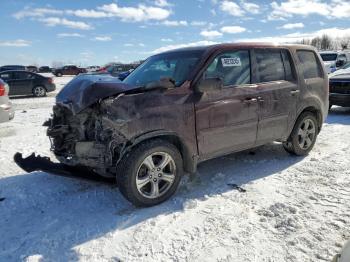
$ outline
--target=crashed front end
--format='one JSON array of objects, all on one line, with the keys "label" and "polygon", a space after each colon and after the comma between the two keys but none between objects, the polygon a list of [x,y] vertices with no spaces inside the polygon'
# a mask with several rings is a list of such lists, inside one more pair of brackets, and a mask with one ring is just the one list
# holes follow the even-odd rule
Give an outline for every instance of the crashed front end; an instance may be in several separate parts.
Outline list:
[{"label": "crashed front end", "polygon": [[48,124],[47,134],[51,142],[51,149],[60,162],[70,166],[83,166],[91,168],[97,173],[104,176],[112,176],[115,171],[115,167],[120,158],[122,153],[128,142],[127,138],[122,134],[126,132],[126,120],[119,118],[123,111],[122,107],[118,114],[110,112],[111,108],[111,104],[115,103],[123,93],[133,91],[130,87],[126,87],[117,82],[115,83],[105,79],[97,78],[82,77],[80,80],[69,84],[57,95],[56,104],[53,108],[53,114]]}]

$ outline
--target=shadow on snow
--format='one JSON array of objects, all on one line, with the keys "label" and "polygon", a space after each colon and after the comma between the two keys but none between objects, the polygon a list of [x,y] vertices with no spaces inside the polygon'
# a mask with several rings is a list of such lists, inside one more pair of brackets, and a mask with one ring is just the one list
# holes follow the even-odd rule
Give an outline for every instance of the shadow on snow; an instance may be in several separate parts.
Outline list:
[{"label": "shadow on snow", "polygon": [[[242,187],[249,183],[261,178],[275,174],[293,165],[303,159],[299,157],[293,157],[286,153],[280,144],[274,143],[253,150],[255,154],[251,154],[247,151],[226,156],[205,162],[199,165],[197,175],[192,179],[184,178],[175,196],[166,202],[157,206],[143,209],[134,207],[122,197],[114,183],[104,183],[50,175],[49,173],[39,172],[34,172],[6,178],[0,179],[0,198],[5,198],[0,204],[1,223],[0,254],[0,261],[16,261],[32,255],[41,255],[44,261],[59,261],[78,260],[78,255],[74,248],[81,244],[104,236],[109,233],[136,225],[161,214],[165,215],[183,211],[185,203],[191,199],[204,200],[204,196],[208,196],[220,194],[233,190],[227,183],[234,183]],[[236,194],[249,194],[249,190],[245,193]]]}]

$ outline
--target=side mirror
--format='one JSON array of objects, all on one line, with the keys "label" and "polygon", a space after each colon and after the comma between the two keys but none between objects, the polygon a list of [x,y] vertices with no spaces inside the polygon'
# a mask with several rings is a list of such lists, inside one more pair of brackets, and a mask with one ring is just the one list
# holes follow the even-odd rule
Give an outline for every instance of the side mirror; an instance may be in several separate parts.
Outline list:
[{"label": "side mirror", "polygon": [[200,91],[205,92],[209,92],[221,89],[223,86],[223,82],[222,78],[218,77],[213,77],[215,78],[205,78],[200,81],[197,89]]}]

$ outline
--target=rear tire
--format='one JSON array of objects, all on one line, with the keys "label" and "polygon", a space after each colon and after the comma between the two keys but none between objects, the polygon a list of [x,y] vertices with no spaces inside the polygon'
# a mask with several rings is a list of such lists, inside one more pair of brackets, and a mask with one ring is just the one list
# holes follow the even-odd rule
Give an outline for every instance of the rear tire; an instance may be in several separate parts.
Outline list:
[{"label": "rear tire", "polygon": [[36,97],[45,97],[46,95],[46,91],[45,87],[41,86],[37,86],[33,88],[33,95]]},{"label": "rear tire", "polygon": [[296,122],[291,134],[287,141],[283,143],[283,147],[288,153],[299,156],[303,156],[308,154],[312,149],[316,141],[318,133],[318,129],[317,120],[314,114],[310,112],[303,112],[299,117]]},{"label": "rear tire", "polygon": [[147,141],[137,146],[123,158],[117,167],[117,172],[116,177],[118,186],[121,193],[124,197],[136,206],[149,207],[163,202],[172,196],[175,192],[181,179],[183,172],[183,165],[181,155],[176,147],[172,144],[164,140],[158,139]]},{"label": "rear tire", "polygon": [[62,72],[61,74],[60,72],[56,74],[57,77],[61,77],[62,76]]}]

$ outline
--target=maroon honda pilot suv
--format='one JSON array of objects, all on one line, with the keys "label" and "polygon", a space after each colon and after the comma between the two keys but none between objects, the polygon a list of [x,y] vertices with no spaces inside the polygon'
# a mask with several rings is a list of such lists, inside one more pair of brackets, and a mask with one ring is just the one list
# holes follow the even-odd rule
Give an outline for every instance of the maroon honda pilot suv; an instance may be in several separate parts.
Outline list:
[{"label": "maroon honda pilot suv", "polygon": [[306,155],[313,148],[328,111],[328,78],[319,56],[313,47],[301,45],[282,45],[247,43],[236,43],[178,49],[151,56],[122,82],[108,75],[85,74],[74,78],[57,96],[50,125],[47,132],[52,142],[52,149],[58,160],[69,166],[84,166],[103,176],[115,176],[121,193],[134,204],[140,206],[150,206],[163,202],[174,194],[184,172],[194,173],[198,163],[209,159],[259,146],[274,141],[280,141],[287,152],[296,155]]}]

